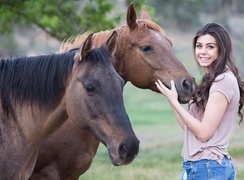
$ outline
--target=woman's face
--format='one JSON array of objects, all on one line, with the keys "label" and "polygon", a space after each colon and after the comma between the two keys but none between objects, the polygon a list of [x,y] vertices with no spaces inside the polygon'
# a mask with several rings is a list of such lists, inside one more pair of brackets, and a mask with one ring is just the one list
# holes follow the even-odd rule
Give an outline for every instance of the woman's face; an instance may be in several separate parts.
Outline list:
[{"label": "woman's face", "polygon": [[210,66],[212,62],[216,60],[219,54],[219,52],[216,40],[213,35],[207,34],[206,35],[202,35],[198,37],[196,42],[195,49],[195,56],[199,64],[204,68],[207,73],[209,73],[210,69],[209,66]]}]

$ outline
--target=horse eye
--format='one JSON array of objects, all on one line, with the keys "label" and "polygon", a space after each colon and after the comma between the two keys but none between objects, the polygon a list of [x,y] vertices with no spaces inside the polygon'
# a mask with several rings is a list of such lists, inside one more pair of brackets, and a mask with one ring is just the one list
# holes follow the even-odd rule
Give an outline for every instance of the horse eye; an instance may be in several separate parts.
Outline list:
[{"label": "horse eye", "polygon": [[84,88],[89,92],[94,92],[95,90],[95,88],[93,86],[89,85]]},{"label": "horse eye", "polygon": [[151,51],[152,49],[152,47],[150,46],[144,45],[146,46],[142,46],[141,49],[142,51],[147,52]]}]

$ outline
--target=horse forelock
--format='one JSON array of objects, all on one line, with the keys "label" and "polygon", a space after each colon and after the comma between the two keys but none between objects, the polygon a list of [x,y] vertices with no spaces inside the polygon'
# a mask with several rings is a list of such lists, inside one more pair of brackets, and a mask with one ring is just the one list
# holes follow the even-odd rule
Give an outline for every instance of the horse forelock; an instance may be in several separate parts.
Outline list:
[{"label": "horse forelock", "polygon": [[57,54],[38,56],[17,58],[4,60],[5,59],[0,60],[0,96],[3,110],[6,114],[13,113],[13,104],[18,104],[20,105],[24,103],[38,104],[42,107],[49,107],[55,104],[61,97],[65,87],[67,79],[72,69],[73,64],[73,60],[75,52],[71,52],[63,54]]},{"label": "horse forelock", "polygon": [[139,23],[142,23],[146,25],[148,28],[152,29],[161,33],[164,34],[164,31],[159,25],[154,22],[149,20],[140,19],[136,21]]},{"label": "horse forelock", "polygon": [[107,67],[111,62],[111,60],[110,60],[112,57],[111,53],[106,49],[102,47],[100,48],[95,48],[91,51],[84,57],[82,57],[82,61],[80,62],[85,63],[89,63],[93,66],[99,63],[105,65]]}]

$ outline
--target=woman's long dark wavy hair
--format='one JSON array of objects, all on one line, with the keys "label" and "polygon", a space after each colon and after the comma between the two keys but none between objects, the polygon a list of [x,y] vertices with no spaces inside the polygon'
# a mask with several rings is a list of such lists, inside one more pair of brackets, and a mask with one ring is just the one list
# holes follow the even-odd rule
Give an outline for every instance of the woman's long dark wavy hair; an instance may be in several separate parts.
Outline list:
[{"label": "woman's long dark wavy hair", "polygon": [[[210,65],[210,73],[208,74],[206,73],[203,77],[200,84],[196,87],[196,90],[194,96],[193,94],[193,99],[192,103],[196,103],[197,106],[202,113],[205,109],[206,104],[209,96],[209,91],[212,84],[216,77],[225,71],[227,66],[232,72],[236,76],[239,88],[240,93],[240,97],[238,111],[238,115],[240,118],[239,124],[243,121],[243,114],[242,110],[244,102],[244,83],[241,79],[239,75],[238,70],[235,64],[234,63],[234,59],[232,49],[232,44],[231,39],[228,32],[225,28],[218,24],[214,23],[209,23],[199,30],[193,40],[193,49],[195,54],[196,43],[199,36],[209,34],[213,36],[216,40],[219,51],[219,55],[217,59]],[[200,68],[201,68],[199,64],[198,62],[199,69]]]}]

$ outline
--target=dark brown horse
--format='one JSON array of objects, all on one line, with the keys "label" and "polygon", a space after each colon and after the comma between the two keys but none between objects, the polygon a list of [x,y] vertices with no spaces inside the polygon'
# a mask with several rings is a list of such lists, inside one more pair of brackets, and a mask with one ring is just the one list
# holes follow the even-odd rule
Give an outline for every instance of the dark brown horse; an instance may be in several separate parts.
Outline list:
[{"label": "dark brown horse", "polygon": [[[128,8],[127,15],[127,24],[113,30],[100,32],[94,35],[94,43],[98,46],[103,43],[106,38],[115,30],[118,34],[117,47],[115,53],[115,60],[112,62],[116,70],[125,81],[129,81],[137,87],[139,88],[148,89],[158,92],[158,90],[155,85],[155,81],[158,79],[162,80],[166,86],[170,87],[170,80],[174,80],[179,94],[179,101],[185,103],[189,101],[195,85],[195,82],[193,78],[175,56],[172,50],[172,44],[168,38],[164,36],[163,31],[157,24],[152,21],[150,15],[144,6],[141,11],[139,20],[137,18],[137,14],[132,3]],[[90,166],[98,148],[99,142],[92,134],[87,131],[81,131],[74,127],[70,121],[66,121],[64,125],[43,143],[40,147],[40,152],[33,175],[32,174],[33,180],[40,179],[48,179],[52,180],[59,179],[65,180],[72,179],[78,179],[80,175],[86,171]],[[61,53],[80,46],[82,43],[85,35],[77,37],[75,41],[70,43],[68,42],[64,43],[61,49]]]},{"label": "dark brown horse", "polygon": [[38,147],[40,143],[58,128],[68,119],[78,129],[87,129],[95,135],[97,139],[107,146],[110,158],[114,165],[122,165],[130,163],[138,153],[139,147],[139,142],[133,131],[123,103],[122,91],[124,85],[124,81],[117,73],[111,63],[113,57],[112,54],[116,46],[116,32],[114,32],[111,37],[102,47],[93,49],[93,39],[92,35],[87,38],[82,48],[61,54],[56,54],[40,56],[0,60],[0,98],[1,102],[0,115],[0,179],[7,180],[27,180],[30,176],[33,170],[38,153]]}]

